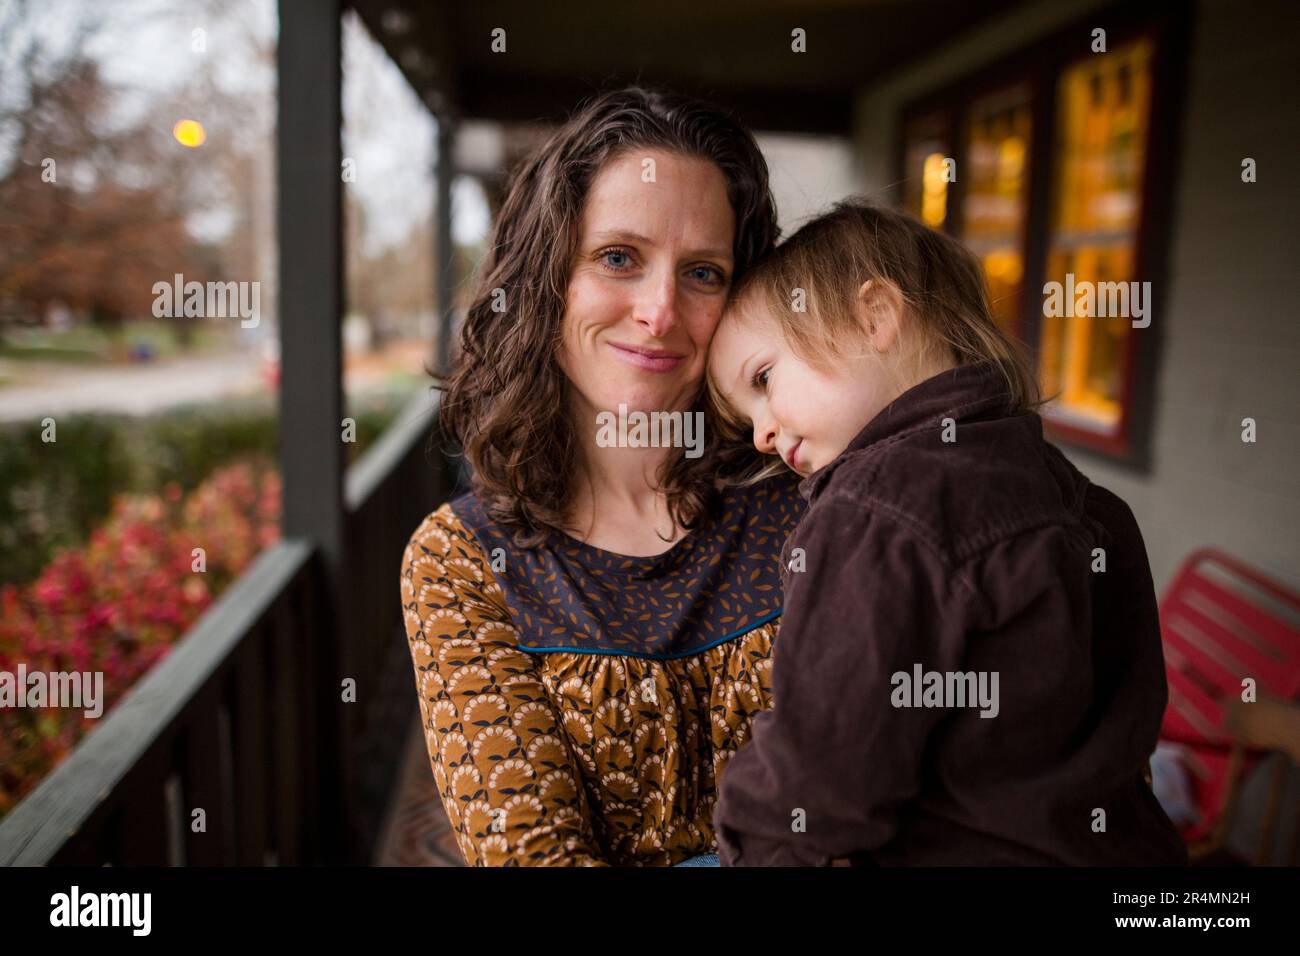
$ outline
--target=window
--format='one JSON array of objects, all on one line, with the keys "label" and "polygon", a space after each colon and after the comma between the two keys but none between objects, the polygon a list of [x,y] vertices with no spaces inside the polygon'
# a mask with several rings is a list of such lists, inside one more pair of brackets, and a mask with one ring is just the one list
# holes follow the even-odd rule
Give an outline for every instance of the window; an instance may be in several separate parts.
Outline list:
[{"label": "window", "polygon": [[[1092,25],[1078,25],[919,101],[903,112],[901,161],[902,204],[926,223],[961,238],[984,265],[995,321],[1029,348],[1047,400],[1042,413],[1053,438],[1141,466],[1147,453],[1146,407],[1153,337],[1145,331],[1151,320],[1153,273],[1159,271],[1163,250],[1151,242],[1167,218],[1168,189],[1147,181],[1147,169],[1162,167],[1159,152],[1174,139],[1177,112],[1168,96],[1172,48],[1185,46],[1185,33],[1174,20],[1132,18],[1111,10],[1108,49],[1061,62],[1058,51],[1068,42],[1086,52]],[[1049,283],[1060,283],[1065,309],[1047,308]],[[956,175],[944,175],[945,160],[955,160]]]},{"label": "window", "polygon": [[904,177],[905,207],[932,228],[943,228],[948,215],[948,184],[943,169],[945,159],[951,156],[950,137],[948,133],[948,117],[941,112],[919,117],[907,125],[904,165],[908,175]]},{"label": "window", "polygon": [[1008,332],[1020,338],[1025,254],[1025,230],[1028,199],[1027,164],[1032,122],[1031,91],[1027,85],[1020,85],[976,99],[967,113],[964,136],[966,185],[962,204],[961,237],[980,259],[988,281],[994,318]]},{"label": "window", "polygon": [[[1151,94],[1151,43],[1144,39],[1074,65],[1064,72],[1059,83],[1052,197],[1052,218],[1045,280],[1059,282],[1066,289],[1136,280],[1135,259],[1141,208],[1141,189]],[[1046,395],[1056,396],[1046,414],[1069,426],[1107,437],[1117,437],[1122,423],[1132,328],[1127,316],[1086,315],[1071,307],[1068,315],[1043,316],[1039,349],[1040,378]]]}]

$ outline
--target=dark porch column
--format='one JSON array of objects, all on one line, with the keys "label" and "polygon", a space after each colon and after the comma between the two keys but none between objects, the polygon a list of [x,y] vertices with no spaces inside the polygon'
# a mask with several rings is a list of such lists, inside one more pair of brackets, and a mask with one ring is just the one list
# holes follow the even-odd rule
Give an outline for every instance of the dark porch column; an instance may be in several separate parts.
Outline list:
[{"label": "dark porch column", "polygon": [[341,167],[341,0],[279,0],[277,165],[278,201],[280,362],[279,411],[279,453],[283,482],[283,536],[313,541],[324,561],[316,620],[322,625],[310,634],[295,634],[296,652],[313,663],[308,698],[317,702],[316,713],[303,715],[302,730],[315,736],[300,742],[319,769],[309,772],[303,785],[317,794],[317,818],[310,827],[320,835],[326,857],[337,859],[350,790],[339,680],[348,674],[338,622],[347,619],[345,527],[343,492],[344,448],[342,440],[341,317],[343,306],[343,271]]},{"label": "dark porch column", "polygon": [[437,145],[435,157],[435,182],[436,186],[434,243],[435,259],[435,307],[437,314],[436,370],[446,372],[450,355],[452,334],[452,310],[454,283],[454,248],[451,229],[451,188],[454,175],[454,121],[445,113],[437,116]]}]

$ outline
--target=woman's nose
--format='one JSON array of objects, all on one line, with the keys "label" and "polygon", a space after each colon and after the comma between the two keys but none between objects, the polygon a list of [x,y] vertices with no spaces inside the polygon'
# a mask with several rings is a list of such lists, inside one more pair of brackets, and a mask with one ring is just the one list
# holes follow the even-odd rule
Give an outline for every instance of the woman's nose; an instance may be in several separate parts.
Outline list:
[{"label": "woman's nose", "polygon": [[636,301],[634,309],[634,318],[654,337],[661,338],[667,335],[678,322],[677,294],[677,284],[674,276],[669,275],[659,279],[649,279],[644,283],[641,294]]}]

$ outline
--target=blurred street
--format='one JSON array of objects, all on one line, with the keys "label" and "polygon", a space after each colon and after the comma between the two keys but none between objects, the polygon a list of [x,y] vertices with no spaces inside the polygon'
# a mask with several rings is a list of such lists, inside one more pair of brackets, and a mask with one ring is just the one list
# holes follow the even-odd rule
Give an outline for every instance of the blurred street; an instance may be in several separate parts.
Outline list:
[{"label": "blurred street", "polygon": [[70,363],[0,361],[0,378],[14,382],[0,389],[0,421],[29,421],[72,413],[113,412],[140,415],[160,411],[171,406],[271,390],[254,353],[227,353],[213,356],[175,359],[148,365],[119,365],[89,368]]},{"label": "blurred street", "polygon": [[[144,415],[163,411],[171,407],[263,393],[274,394],[276,364],[250,349],[191,357],[179,357],[143,363],[95,365],[62,362],[0,359],[0,422],[40,421],[43,417],[92,412]],[[345,356],[345,382],[350,395],[390,386],[395,378],[414,381],[420,376],[430,350],[427,340],[396,340],[371,350],[348,352]]]}]

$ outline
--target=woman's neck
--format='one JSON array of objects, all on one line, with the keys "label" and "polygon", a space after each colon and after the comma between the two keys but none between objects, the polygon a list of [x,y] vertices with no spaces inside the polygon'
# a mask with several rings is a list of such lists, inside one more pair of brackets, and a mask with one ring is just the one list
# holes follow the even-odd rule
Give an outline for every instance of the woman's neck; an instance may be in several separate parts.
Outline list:
[{"label": "woman's neck", "polygon": [[669,512],[666,495],[657,487],[661,470],[674,449],[669,448],[603,447],[597,443],[594,428],[577,428],[581,443],[579,467],[566,530],[573,536],[596,547],[622,554],[642,556],[661,553],[682,537],[683,532],[676,527]]}]

